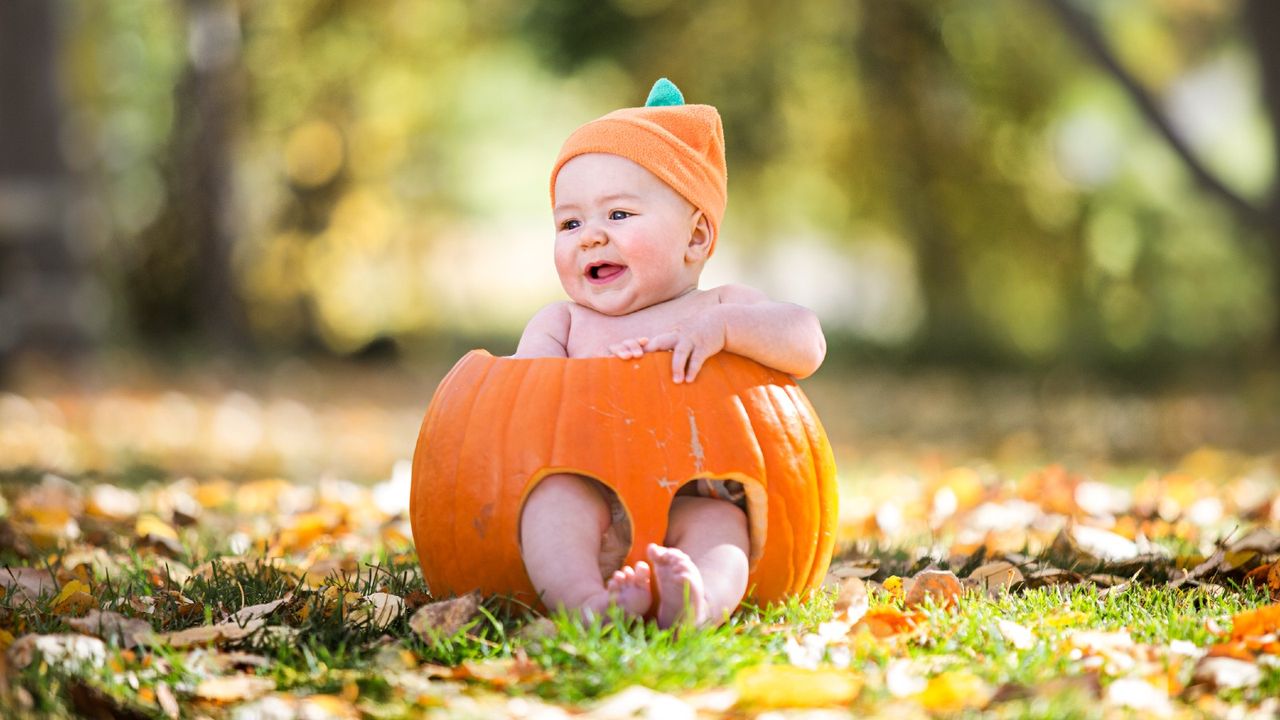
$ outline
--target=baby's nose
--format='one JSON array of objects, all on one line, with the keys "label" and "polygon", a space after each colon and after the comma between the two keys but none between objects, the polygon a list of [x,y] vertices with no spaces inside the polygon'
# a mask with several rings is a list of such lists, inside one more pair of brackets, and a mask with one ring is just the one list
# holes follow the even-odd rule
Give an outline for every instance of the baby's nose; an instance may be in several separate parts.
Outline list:
[{"label": "baby's nose", "polygon": [[601,228],[594,226],[590,226],[580,236],[583,249],[604,244],[608,241],[607,235]]}]

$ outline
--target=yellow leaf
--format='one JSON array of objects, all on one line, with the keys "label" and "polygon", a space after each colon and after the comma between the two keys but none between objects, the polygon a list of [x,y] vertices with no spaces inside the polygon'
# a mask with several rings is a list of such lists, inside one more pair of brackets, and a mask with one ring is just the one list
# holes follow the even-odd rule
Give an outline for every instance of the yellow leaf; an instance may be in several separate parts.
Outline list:
[{"label": "yellow leaf", "polygon": [[180,539],[175,529],[155,515],[145,514],[139,517],[135,525],[135,535],[141,539],[150,535],[175,541]]},{"label": "yellow leaf", "polygon": [[980,708],[986,705],[992,695],[991,690],[983,680],[972,673],[962,671],[945,673],[931,678],[919,697],[919,701],[925,709],[934,712],[954,712],[966,709]]},{"label": "yellow leaf", "polygon": [[895,575],[887,578],[882,584],[885,591],[892,595],[901,597],[903,593],[903,579]]},{"label": "yellow leaf", "polygon": [[849,704],[861,690],[861,680],[851,672],[832,669],[810,669],[786,665],[762,665],[747,668],[739,672],[734,682],[739,698],[740,705],[756,708],[815,707]]},{"label": "yellow leaf", "polygon": [[96,601],[92,596],[88,585],[78,580],[71,580],[64,585],[51,604],[54,613],[60,615],[76,615],[81,614],[96,605]]}]

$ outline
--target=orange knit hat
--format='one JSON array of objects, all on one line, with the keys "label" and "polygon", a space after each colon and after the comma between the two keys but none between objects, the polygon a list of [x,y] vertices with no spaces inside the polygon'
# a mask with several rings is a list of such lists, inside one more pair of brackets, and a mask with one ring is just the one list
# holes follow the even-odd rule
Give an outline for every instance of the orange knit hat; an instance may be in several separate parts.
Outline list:
[{"label": "orange knit hat", "polygon": [[562,166],[576,156],[589,153],[608,153],[626,158],[646,168],[706,215],[711,227],[711,245],[709,252],[713,251],[727,201],[727,174],[721,118],[715,107],[701,104],[686,105],[678,88],[666,78],[661,78],[653,86],[645,106],[620,109],[580,126],[564,143],[551,174],[551,202],[555,205],[555,181]]}]

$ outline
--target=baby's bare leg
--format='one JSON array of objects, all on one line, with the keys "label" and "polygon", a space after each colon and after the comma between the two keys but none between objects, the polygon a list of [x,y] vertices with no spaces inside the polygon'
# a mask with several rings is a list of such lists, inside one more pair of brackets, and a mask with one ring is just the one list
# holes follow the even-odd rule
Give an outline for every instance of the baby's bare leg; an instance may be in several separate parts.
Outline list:
[{"label": "baby's bare leg", "polygon": [[729,501],[693,496],[678,496],[673,499],[665,548],[650,544],[648,552],[661,597],[658,612],[658,624],[664,628],[677,624],[721,624],[740,602],[745,592],[748,575],[749,538],[746,513]]},{"label": "baby's bare leg", "polygon": [[649,568],[643,563],[618,571],[607,585],[602,580],[598,563],[602,537],[611,520],[607,503],[590,480],[572,474],[556,474],[544,478],[529,495],[522,513],[521,526],[522,557],[530,580],[548,608],[561,608],[580,611],[585,620],[603,616],[611,603],[617,602],[627,614],[640,615],[648,610]]}]

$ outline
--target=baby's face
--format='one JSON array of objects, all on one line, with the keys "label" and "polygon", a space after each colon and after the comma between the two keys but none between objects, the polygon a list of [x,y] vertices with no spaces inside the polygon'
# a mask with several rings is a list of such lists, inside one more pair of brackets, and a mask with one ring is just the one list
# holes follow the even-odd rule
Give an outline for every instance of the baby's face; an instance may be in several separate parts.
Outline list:
[{"label": "baby's face", "polygon": [[608,315],[624,315],[677,296],[695,287],[706,254],[696,246],[690,250],[698,215],[692,205],[641,165],[612,154],[592,153],[573,158],[562,167],[556,179],[554,216],[556,225],[555,262],[562,285],[573,301]]}]

